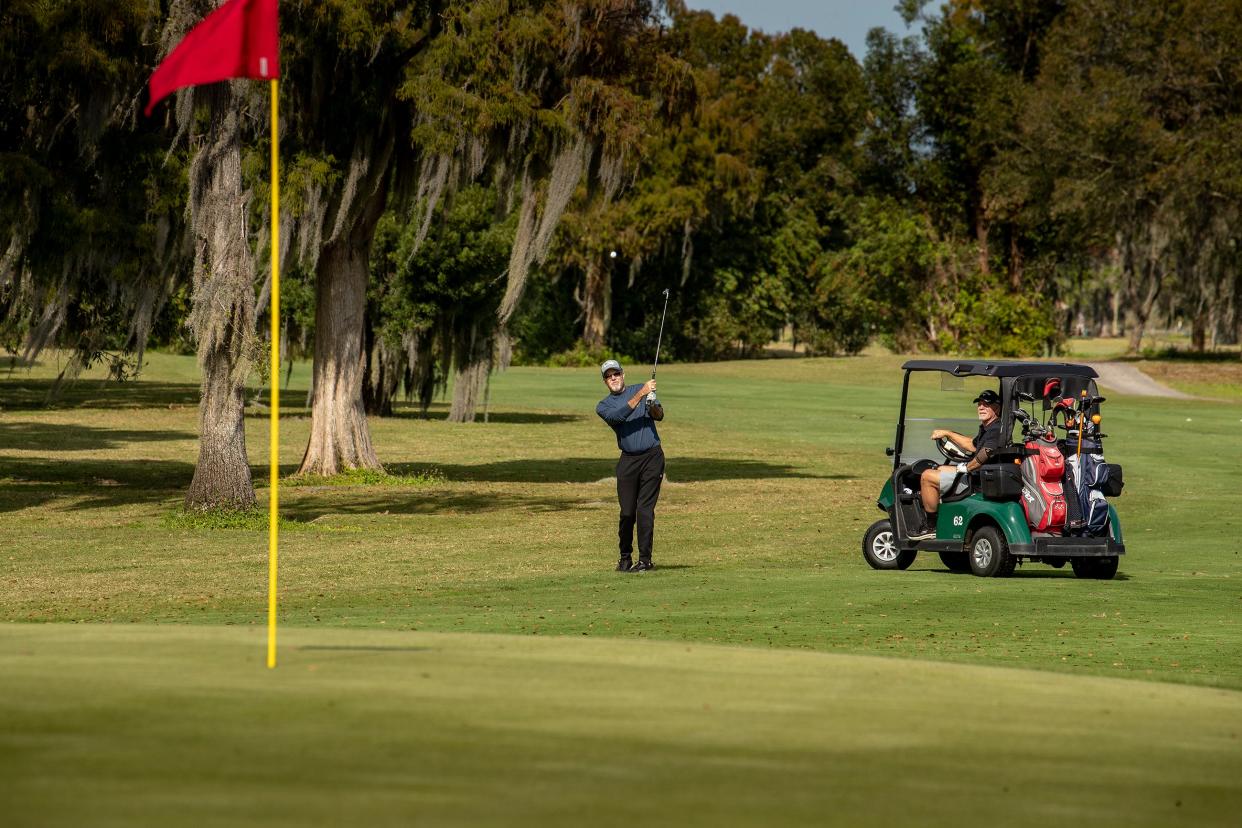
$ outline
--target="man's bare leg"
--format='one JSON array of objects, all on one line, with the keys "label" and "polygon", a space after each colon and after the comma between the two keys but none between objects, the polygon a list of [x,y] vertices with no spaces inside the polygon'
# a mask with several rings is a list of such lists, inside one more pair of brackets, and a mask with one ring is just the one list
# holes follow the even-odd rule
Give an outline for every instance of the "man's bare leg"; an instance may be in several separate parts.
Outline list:
[{"label": "man's bare leg", "polygon": [[940,476],[943,471],[956,471],[954,466],[940,466],[935,468],[926,470],[920,475],[920,493],[924,511],[926,515],[926,528],[934,532],[937,522],[937,517],[940,500]]},{"label": "man's bare leg", "polygon": [[921,475],[920,480],[921,497],[924,510],[929,514],[933,515],[937,513],[940,500],[940,491],[939,478],[942,468],[950,467],[937,467],[932,469],[925,470]]}]

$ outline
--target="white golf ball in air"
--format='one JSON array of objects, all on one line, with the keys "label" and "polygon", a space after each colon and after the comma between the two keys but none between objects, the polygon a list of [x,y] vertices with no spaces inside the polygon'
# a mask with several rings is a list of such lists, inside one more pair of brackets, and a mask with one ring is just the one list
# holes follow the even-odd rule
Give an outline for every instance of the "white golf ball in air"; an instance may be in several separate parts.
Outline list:
[{"label": "white golf ball in air", "polygon": [[610,258],[614,258],[614,260],[617,256],[617,252],[615,250],[611,250],[613,251],[610,251]]}]

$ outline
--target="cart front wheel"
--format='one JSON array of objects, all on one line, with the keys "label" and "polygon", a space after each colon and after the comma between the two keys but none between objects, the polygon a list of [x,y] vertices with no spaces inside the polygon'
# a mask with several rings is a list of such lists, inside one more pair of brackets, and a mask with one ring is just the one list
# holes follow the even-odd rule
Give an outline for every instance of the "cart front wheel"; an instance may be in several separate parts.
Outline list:
[{"label": "cart front wheel", "polygon": [[863,540],[862,549],[864,558],[872,568],[882,570],[905,570],[911,566],[917,554],[914,550],[901,550],[889,519],[882,519],[873,524],[866,532]]},{"label": "cart front wheel", "polygon": [[1016,565],[1016,559],[1009,553],[1007,540],[995,527],[985,526],[972,533],[967,545],[968,564],[973,574],[983,577],[1006,577],[1012,574]]}]

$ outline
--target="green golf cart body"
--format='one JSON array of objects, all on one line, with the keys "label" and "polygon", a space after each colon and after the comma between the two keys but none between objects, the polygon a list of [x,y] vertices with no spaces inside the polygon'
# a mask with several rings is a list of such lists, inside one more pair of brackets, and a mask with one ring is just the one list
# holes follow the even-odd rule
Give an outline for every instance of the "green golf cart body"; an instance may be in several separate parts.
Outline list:
[{"label": "green golf cart body", "polygon": [[[1109,502],[1107,529],[1103,536],[1085,536],[1062,527],[1054,532],[1032,532],[1022,501],[1023,493],[1017,466],[1030,451],[1013,434],[1018,401],[1032,399],[1021,389],[1041,388],[1054,378],[1074,394],[1097,395],[1096,372],[1090,366],[1056,363],[952,360],[910,360],[903,367],[905,374],[895,444],[887,451],[893,458],[892,472],[884,484],[875,504],[887,516],[870,526],[863,539],[863,557],[874,569],[909,569],[919,552],[937,552],[944,564],[954,571],[970,571],[979,576],[1009,576],[1021,562],[1043,562],[1059,568],[1069,562],[1078,577],[1108,579],[1116,573],[1119,557],[1125,553],[1121,523],[1113,505]],[[937,512],[935,539],[911,540],[911,530],[919,525],[922,507],[917,480],[921,470],[938,464],[924,457],[912,463],[908,451],[907,416],[911,377],[922,372],[940,372],[950,378],[984,377],[1000,383],[1002,449],[978,470],[967,475],[959,491],[946,495]]]}]

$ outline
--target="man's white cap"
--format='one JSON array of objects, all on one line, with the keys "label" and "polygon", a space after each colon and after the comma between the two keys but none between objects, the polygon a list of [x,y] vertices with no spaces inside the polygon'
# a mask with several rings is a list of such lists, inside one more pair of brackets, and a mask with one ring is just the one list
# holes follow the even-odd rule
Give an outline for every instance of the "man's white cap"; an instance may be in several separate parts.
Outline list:
[{"label": "man's white cap", "polygon": [[618,361],[610,359],[602,363],[600,367],[601,375],[602,376],[606,375],[608,371],[615,370],[620,372],[623,371],[622,367]]}]

